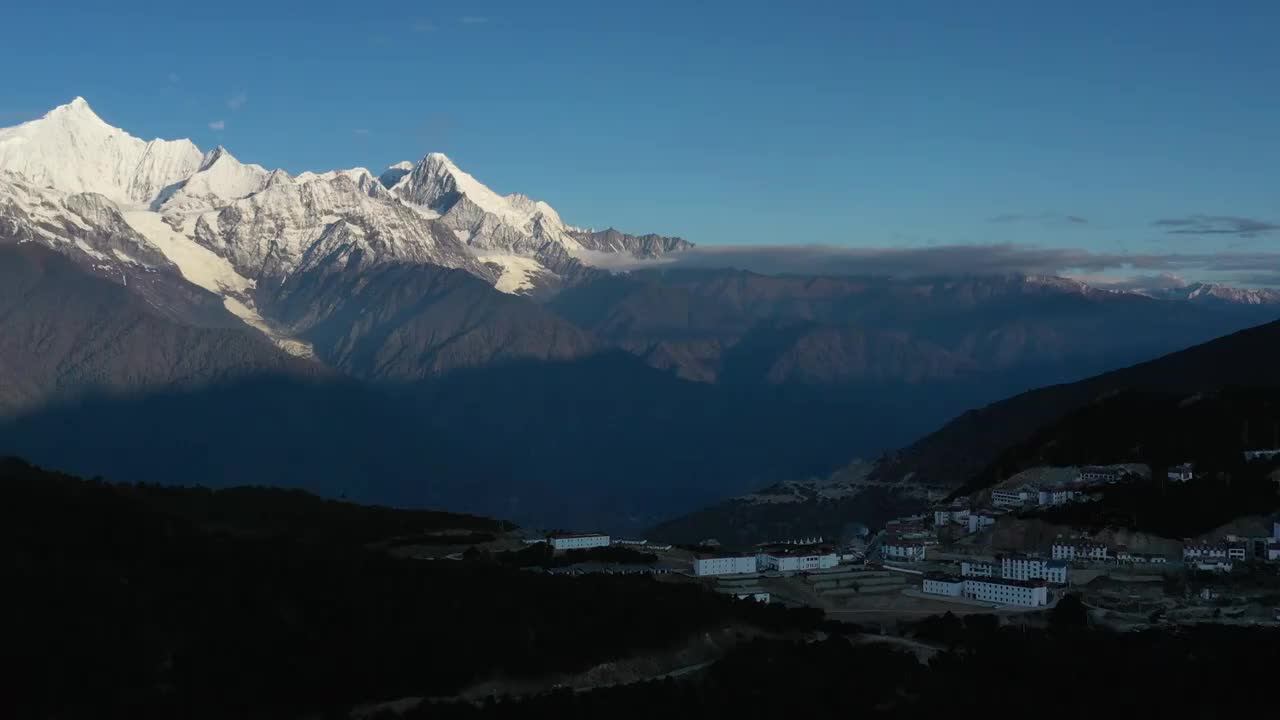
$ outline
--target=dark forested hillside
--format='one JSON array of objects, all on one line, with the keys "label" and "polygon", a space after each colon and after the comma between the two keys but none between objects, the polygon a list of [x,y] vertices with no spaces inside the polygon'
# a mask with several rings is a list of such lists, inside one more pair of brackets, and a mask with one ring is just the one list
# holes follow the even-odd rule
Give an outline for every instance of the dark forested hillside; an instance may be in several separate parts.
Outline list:
[{"label": "dark forested hillside", "polygon": [[[1233,387],[1265,392],[1280,386],[1280,376],[1274,369],[1280,365],[1280,323],[1271,323],[1243,331],[1150,361],[1078,382],[1042,388],[964,414],[895,455],[877,468],[876,477],[889,480],[910,475],[919,481],[960,486],[985,472],[1008,450],[1018,447],[1059,419],[1094,402],[1123,391],[1172,394],[1178,401],[1202,392],[1210,393]],[[1161,428],[1162,417],[1156,412],[1151,416],[1128,416],[1127,434],[1113,439],[1128,438],[1147,427]],[[1263,442],[1273,440],[1267,437],[1240,438],[1237,425],[1224,429],[1242,442]],[[1255,425],[1253,433],[1261,433],[1263,429]],[[1099,453],[1108,445],[1098,444]]]},{"label": "dark forested hillside", "polygon": [[[715,717],[754,718],[796,717],[815,718],[879,717],[883,718],[1006,717],[1029,714],[1039,718],[1123,717],[1247,717],[1256,713],[1257,695],[1217,691],[1233,683],[1265,687],[1280,656],[1278,630],[1205,625],[1174,632],[1158,630],[1121,634],[1089,627],[1081,604],[1064,602],[1063,612],[1051,614],[1047,629],[1002,624],[994,615],[932,617],[915,625],[915,639],[935,651],[925,664],[899,646],[853,642],[839,637],[811,644],[763,642],[742,648],[696,677],[665,680],[582,693],[554,692],[530,699],[493,702],[482,706],[429,704],[408,713],[407,718],[592,718]],[[1076,675],[1104,658],[1106,665],[1124,669],[1120,677],[1100,677],[1088,687],[1061,693],[1047,693],[1048,679]]]},{"label": "dark forested hillside", "polygon": [[495,677],[535,677],[680,644],[693,633],[735,624],[781,629],[813,627],[814,617],[732,600],[691,585],[660,584],[645,578],[545,576],[486,563],[405,561],[360,546],[371,536],[445,524],[477,525],[483,519],[334,506],[303,495],[123,487],[53,475],[18,461],[0,462],[0,571],[7,577],[2,609],[3,653],[9,673],[0,713],[8,717],[92,718],[125,714],[131,717],[305,717],[321,711],[340,712],[353,704],[399,698],[452,695],[470,684]]}]

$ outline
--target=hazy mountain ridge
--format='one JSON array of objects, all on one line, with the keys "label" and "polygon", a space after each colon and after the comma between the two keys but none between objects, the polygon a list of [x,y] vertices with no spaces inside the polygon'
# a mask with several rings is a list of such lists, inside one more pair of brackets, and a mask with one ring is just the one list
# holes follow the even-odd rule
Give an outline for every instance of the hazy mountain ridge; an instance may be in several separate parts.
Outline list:
[{"label": "hazy mountain ridge", "polygon": [[842,383],[886,379],[909,382],[978,378],[1000,372],[1011,377],[1004,393],[1079,377],[1154,356],[1269,320],[1280,314],[1276,307],[1249,303],[1201,305],[1096,289],[1074,280],[1038,276],[993,276],[914,279],[770,276],[738,271],[696,271],[668,270],[599,278],[569,289],[550,302],[554,310],[597,336],[691,380],[714,381]]},{"label": "hazy mountain ridge", "polygon": [[[654,534],[683,541],[717,532],[738,543],[760,542],[785,529],[802,534],[837,531],[843,524],[855,521],[872,524],[890,514],[921,509],[927,496],[980,490],[1030,466],[1102,464],[1156,456],[1162,463],[1177,464],[1205,454],[1217,458],[1235,458],[1251,444],[1272,448],[1280,438],[1275,396],[1280,384],[1280,321],[1242,331],[1152,360],[1075,382],[1037,389],[967,412],[897,452],[886,454],[871,465],[856,464],[825,478],[790,482],[787,489],[796,499],[780,514],[769,490],[714,505],[658,525]],[[822,489],[833,485],[845,491],[834,495]]]}]

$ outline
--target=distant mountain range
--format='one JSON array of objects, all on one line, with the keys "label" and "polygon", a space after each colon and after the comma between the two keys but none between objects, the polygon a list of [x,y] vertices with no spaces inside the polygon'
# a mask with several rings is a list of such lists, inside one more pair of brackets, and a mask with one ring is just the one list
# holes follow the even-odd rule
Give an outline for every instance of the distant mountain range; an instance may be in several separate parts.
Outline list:
[{"label": "distant mountain range", "polygon": [[368,501],[453,507],[535,523],[636,528],[753,488],[828,474],[851,460],[905,445],[965,410],[1028,389],[1130,364],[1280,317],[1272,294],[1216,288],[1154,297],[1102,290],[1056,277],[992,276],[919,279],[775,276],[729,270],[685,270],[666,263],[693,247],[683,239],[574,227],[541,200],[495,193],[438,152],[374,175],[363,168],[294,175],[241,162],[221,146],[205,153],[188,141],[141,140],[109,125],[80,99],[0,134],[0,448],[48,465],[133,480],[294,485]]}]

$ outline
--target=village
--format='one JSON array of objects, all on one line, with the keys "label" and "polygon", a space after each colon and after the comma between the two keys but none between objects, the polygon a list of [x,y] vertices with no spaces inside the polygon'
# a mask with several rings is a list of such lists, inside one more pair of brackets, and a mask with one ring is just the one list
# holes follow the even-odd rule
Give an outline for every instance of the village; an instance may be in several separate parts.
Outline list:
[{"label": "village", "polygon": [[[555,533],[523,539],[525,546],[545,543],[561,560],[553,567],[535,569],[554,574],[646,573],[664,582],[696,582],[735,598],[823,609],[831,618],[883,624],[947,612],[959,614],[986,613],[1014,616],[1051,608],[1068,593],[1077,593],[1099,623],[1130,629],[1179,622],[1280,623],[1280,516],[1268,516],[1215,535],[1173,541],[1121,528],[1103,534],[1052,527],[1034,518],[1038,510],[1097,501],[1105,488],[1152,479],[1146,466],[1130,465],[1042,468],[1018,474],[989,490],[935,504],[927,511],[889,520],[877,533],[863,527],[853,538],[803,537],[763,543],[751,549],[724,549],[712,538],[694,546],[675,546],[596,533]],[[1197,482],[1196,467],[1187,463],[1170,467],[1160,480],[1171,485]],[[584,551],[624,548],[642,561],[626,562],[626,556],[595,557]],[[1280,451],[1269,450],[1246,453],[1246,459],[1273,459]]]}]

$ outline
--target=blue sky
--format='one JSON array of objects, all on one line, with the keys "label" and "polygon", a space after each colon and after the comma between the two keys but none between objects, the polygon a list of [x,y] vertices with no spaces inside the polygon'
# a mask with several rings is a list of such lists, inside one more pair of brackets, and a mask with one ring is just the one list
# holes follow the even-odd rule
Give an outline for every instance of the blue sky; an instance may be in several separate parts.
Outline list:
[{"label": "blue sky", "polygon": [[410,2],[50,3],[8,2],[0,61],[7,70],[0,94],[0,125],[16,124],[82,94],[103,118],[142,137],[190,137],[203,147],[224,144],[241,159],[295,172],[361,165],[373,170],[438,149],[500,192],[522,191],[551,202],[570,223],[681,235],[702,244],[897,247],[1005,243],[1116,254],[1267,253],[1280,248],[1280,147],[1280,2],[751,2]]}]

